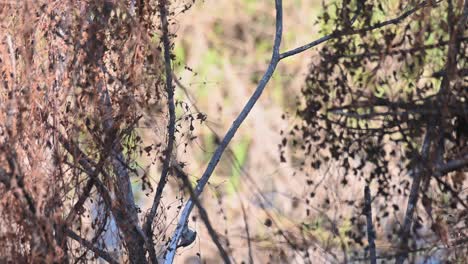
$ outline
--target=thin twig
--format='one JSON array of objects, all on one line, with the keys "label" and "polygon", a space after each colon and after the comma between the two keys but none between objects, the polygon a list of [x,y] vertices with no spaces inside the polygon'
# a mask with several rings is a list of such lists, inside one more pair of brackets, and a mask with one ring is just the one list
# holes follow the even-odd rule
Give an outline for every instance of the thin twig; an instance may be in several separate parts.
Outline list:
[{"label": "thin twig", "polygon": [[[424,45],[410,48],[400,49],[394,49],[382,51],[374,52],[366,52],[355,54],[336,54],[333,58],[358,58],[363,59],[361,58],[375,57],[388,56],[402,54],[402,55],[407,54],[413,54],[419,51],[426,51],[432,49],[439,48],[446,45],[450,44],[450,41],[440,41],[433,44]],[[468,41],[468,37],[459,37],[458,39],[461,41]],[[437,72],[432,75],[434,77],[440,76],[443,73]]]},{"label": "thin twig", "polygon": [[[62,145],[67,152],[75,159],[76,159],[78,163],[83,169],[90,178],[94,179],[95,183],[100,194],[103,199],[108,207],[111,208],[112,206],[112,202],[109,190],[107,188],[101,180],[97,176],[97,175],[93,169],[93,163],[75,143],[71,140],[67,140],[58,132],[58,140]],[[106,175],[104,171],[100,172]]]},{"label": "thin twig", "polygon": [[374,25],[355,30],[353,29],[347,29],[343,31],[334,32],[309,43],[294,49],[281,53],[280,60],[300,53],[320,44],[329,40],[332,39],[359,34],[367,32],[390,25],[399,23],[409,16],[411,15],[420,9],[427,6],[427,1],[424,1],[417,5],[413,8],[405,12],[399,16],[393,19],[378,23]]},{"label": "thin twig", "polygon": [[[275,0],[276,12],[276,28],[275,39],[273,48],[272,57],[267,69],[254,92],[239,115],[234,121],[232,125],[219,145],[211,158],[206,170],[204,172],[195,189],[195,193],[197,197],[201,194],[204,188],[217,165],[224,151],[229,143],[260,97],[273,74],[280,59],[279,50],[282,34],[282,0]],[[172,263],[176,253],[177,245],[194,205],[192,198],[186,204],[183,210],[174,234],[169,245],[165,259],[165,263],[168,264]]]},{"label": "thin twig", "polygon": [[[147,240],[144,234],[137,224],[133,221],[125,216],[128,212],[127,211],[128,207],[123,207],[120,205],[114,206],[113,200],[108,189],[97,176],[99,171],[103,174],[105,178],[109,179],[109,175],[103,170],[100,170],[98,165],[94,166],[93,167],[93,163],[76,144],[72,141],[67,141],[59,132],[58,139],[67,152],[71,154],[75,158],[86,173],[90,177],[94,179],[95,185],[105,204],[107,208],[111,210],[119,228],[124,232],[135,237],[137,236],[143,240],[148,249],[150,245],[147,245]],[[136,257],[142,257],[140,256],[133,256]],[[134,245],[128,245],[131,246],[136,246]],[[97,169],[92,169],[94,167]]]},{"label": "thin twig", "polygon": [[199,210],[200,216],[205,225],[212,240],[215,244],[225,264],[226,263],[231,263],[231,262],[227,253],[221,244],[219,238],[210,221],[207,213],[205,209],[201,204],[192,187],[187,175],[183,171],[181,167],[176,164],[173,166],[178,177],[182,180],[184,185],[190,193],[190,196],[198,210]]},{"label": "thin twig", "polygon": [[90,242],[85,239],[82,238],[77,234],[73,231],[67,228],[65,231],[66,235],[80,243],[81,245],[94,252],[96,255],[109,263],[113,264],[117,264],[120,262],[116,260],[107,252],[94,246],[93,243]]},{"label": "thin twig", "polygon": [[[440,250],[445,250],[462,246],[465,246],[466,243],[468,243],[468,238],[463,238],[459,240],[450,241],[448,248],[447,245],[443,244],[436,244],[428,247],[424,247],[406,250],[405,251],[406,254],[414,254],[426,251],[435,250],[435,251]],[[396,252],[398,253],[388,255],[384,254],[381,255],[376,257],[376,259],[380,259],[389,260],[393,259],[399,256],[402,252]],[[357,257],[350,260],[353,262],[369,261],[371,259],[368,257]]]},{"label": "thin twig", "polygon": [[153,263],[157,263],[157,259],[154,250],[152,223],[157,211],[158,206],[159,206],[164,188],[166,184],[169,170],[169,167],[173,150],[175,134],[175,127],[176,119],[174,97],[174,88],[172,84],[172,74],[171,65],[170,46],[167,13],[167,4],[166,0],[159,0],[159,8],[163,34],[162,35],[164,50],[165,71],[166,83],[167,102],[169,113],[167,144],[163,165],[160,178],[152,206],[143,228],[149,240],[150,246],[150,257]]},{"label": "thin twig", "polygon": [[[89,178],[83,191],[67,216],[65,222],[69,224],[74,220],[74,218],[78,212],[83,206],[87,199],[88,199],[92,189],[96,183],[96,180],[99,174],[103,172],[103,167],[107,158],[107,154],[106,156],[101,157],[98,164],[94,164],[89,158],[87,159],[94,168],[90,175],[89,173]],[[82,159],[84,154],[78,147],[76,151],[80,151],[77,153],[70,154],[76,159],[74,155],[78,154]],[[60,142],[64,142],[64,137],[60,134],[58,134],[59,140]]]},{"label": "thin twig", "polygon": [[[82,209],[84,204],[89,197],[91,191],[95,184],[95,180],[94,177],[90,177],[87,182],[83,190],[78,199],[67,216],[65,222],[67,223],[71,223],[80,210]],[[96,170],[92,173],[94,174],[97,170]]]},{"label": "thin twig", "polygon": [[248,252],[249,260],[249,264],[253,264],[254,263],[253,258],[251,240],[249,228],[248,221],[244,204],[239,198],[243,217],[243,219],[247,238]]},{"label": "thin twig", "polygon": [[468,209],[468,206],[463,199],[463,198],[460,197],[458,192],[453,189],[450,185],[445,182],[440,178],[436,176],[432,177],[441,185],[452,194],[453,197],[466,209]]}]

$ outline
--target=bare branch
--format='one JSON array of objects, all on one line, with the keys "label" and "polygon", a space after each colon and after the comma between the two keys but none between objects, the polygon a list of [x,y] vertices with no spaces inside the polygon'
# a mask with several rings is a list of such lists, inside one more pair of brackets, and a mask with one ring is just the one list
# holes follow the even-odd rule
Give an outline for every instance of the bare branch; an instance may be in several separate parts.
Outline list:
[{"label": "bare branch", "polygon": [[[274,43],[272,57],[267,69],[259,83],[253,94],[239,115],[234,121],[232,125],[221,142],[218,146],[209,163],[205,171],[195,189],[195,193],[197,197],[201,194],[203,190],[220,159],[224,151],[229,143],[260,97],[273,74],[280,59],[279,51],[282,35],[282,0],[275,0],[276,14],[276,30]],[[172,263],[174,258],[177,247],[177,244],[182,234],[182,232],[194,205],[193,200],[190,199],[186,204],[181,215],[175,232],[169,245],[165,259],[165,263]]]},{"label": "bare branch", "polygon": [[[97,169],[93,169],[93,164],[75,143],[67,141],[59,132],[58,139],[64,147],[78,162],[91,179],[94,179],[98,191],[107,207],[111,210],[113,215],[120,230],[132,239],[142,239],[146,245],[147,244],[147,240],[142,231],[136,223],[126,216],[128,213],[128,207],[119,204],[120,201],[116,201],[115,206],[107,188],[98,177],[99,171],[104,174],[105,177],[110,178],[104,170],[98,168],[103,165],[101,164],[94,166]],[[67,220],[72,218],[74,213],[73,211],[68,215]],[[127,245],[131,247],[140,246],[140,244],[138,245]],[[135,257],[144,257],[144,255],[134,256]],[[104,159],[100,161],[103,162]]]},{"label": "bare branch", "polygon": [[[116,197],[115,202],[116,206],[112,206],[111,209],[118,225],[123,234],[124,240],[129,251],[129,258],[132,263],[147,263],[145,248],[145,244],[149,251],[151,247],[148,244],[148,240],[140,228],[139,224],[138,213],[135,202],[132,188],[130,180],[130,175],[127,166],[124,162],[124,155],[122,152],[120,138],[114,125],[113,109],[108,91],[101,86],[101,102],[100,107],[102,112],[103,126],[105,130],[105,147],[109,149],[109,154],[114,173],[116,177],[115,189],[114,193]],[[102,82],[97,85],[102,86]]]},{"label": "bare branch", "polygon": [[421,151],[421,155],[422,163],[418,164],[414,174],[410,192],[408,200],[408,203],[401,232],[401,237],[400,248],[402,252],[398,257],[396,263],[403,263],[407,256],[405,248],[407,245],[410,233],[410,229],[413,221],[413,216],[416,206],[418,199],[421,182],[422,179],[427,172],[421,164],[425,164],[425,162],[429,155],[430,147],[432,139],[432,133],[430,125],[428,125],[426,134],[424,139],[423,144]]},{"label": "bare branch", "polygon": [[332,34],[325,36],[322,37],[318,39],[300,47],[294,49],[280,54],[280,59],[283,59],[300,53],[318,45],[327,41],[331,39],[335,38],[339,36],[339,34],[333,33]]},{"label": "bare branch", "polygon": [[165,73],[166,81],[167,104],[169,112],[167,143],[163,165],[159,182],[157,187],[156,192],[150,212],[143,227],[144,231],[149,239],[150,247],[150,256],[153,262],[157,262],[156,256],[154,249],[152,223],[157,211],[167,179],[169,170],[170,163],[174,145],[176,119],[174,97],[174,88],[172,82],[172,74],[171,63],[170,46],[167,13],[167,4],[166,0],[159,0],[159,8],[163,34],[162,35],[164,50]]},{"label": "bare branch", "polygon": [[334,32],[326,36],[324,36],[316,40],[304,45],[294,49],[281,53],[280,60],[297,54],[307,50],[318,45],[331,39],[338,38],[345,36],[349,36],[353,35],[360,34],[394,24],[398,24],[406,18],[422,8],[428,6],[427,1],[424,1],[417,5],[413,8],[405,12],[399,16],[393,19],[378,23],[372,26],[361,28],[363,29],[350,29],[343,31]]},{"label": "bare branch", "polygon": [[463,168],[467,166],[468,166],[468,155],[466,155],[462,158],[449,161],[444,164],[440,166],[436,167],[436,176],[441,176],[453,171],[462,169]]},{"label": "bare branch", "polygon": [[116,260],[107,252],[94,246],[93,243],[90,242],[85,239],[82,238],[77,234],[73,231],[67,228],[65,231],[66,235],[80,243],[83,246],[95,253],[96,255],[109,263],[113,264],[117,264],[120,262]]},{"label": "bare branch", "polygon": [[439,177],[435,176],[437,177],[433,177],[436,181],[452,194],[453,198],[454,198],[466,209],[468,209],[468,206],[463,199],[463,198],[460,197],[458,192],[453,189],[450,185],[445,182]]},{"label": "bare branch", "polygon": [[239,199],[240,200],[240,204],[243,216],[243,218],[245,229],[247,242],[248,248],[249,264],[253,264],[254,263],[253,258],[252,249],[251,240],[248,222],[247,221],[247,217],[245,207],[243,201]]},{"label": "bare branch", "polygon": [[65,222],[67,223],[71,223],[78,212],[82,209],[85,202],[88,198],[95,183],[95,181],[93,177],[91,177],[87,182],[82,192],[74,206],[72,208],[70,212],[67,216]]},{"label": "bare branch", "polygon": [[90,178],[94,179],[96,185],[99,191],[107,206],[111,206],[112,202],[111,203],[111,198],[109,192],[107,188],[97,176],[97,175],[93,169],[93,162],[89,159],[86,156],[81,150],[74,142],[66,140],[59,132],[57,135],[58,140],[69,154],[73,156]]},{"label": "bare branch", "polygon": [[175,163],[175,171],[178,177],[182,180],[184,185],[188,189],[191,198],[198,209],[200,213],[201,218],[208,230],[208,232],[212,240],[215,244],[225,264],[226,263],[231,263],[231,262],[227,253],[224,249],[220,242],[220,240],[210,221],[207,213],[205,209],[201,204],[199,200],[192,187],[187,175],[183,172],[182,168]]},{"label": "bare branch", "polygon": [[[400,49],[394,49],[376,52],[366,52],[355,54],[336,54],[335,58],[360,58],[373,57],[388,56],[402,54],[402,55],[407,54],[412,54],[416,52],[429,50],[439,48],[446,45],[450,44],[450,41],[439,41],[439,42],[432,44],[418,46],[410,48]],[[443,71],[439,71],[432,74],[432,77],[439,77],[443,75]],[[468,37],[459,37],[458,39],[461,41],[467,41]],[[467,74],[467,70],[463,71],[460,71],[460,74]]]}]

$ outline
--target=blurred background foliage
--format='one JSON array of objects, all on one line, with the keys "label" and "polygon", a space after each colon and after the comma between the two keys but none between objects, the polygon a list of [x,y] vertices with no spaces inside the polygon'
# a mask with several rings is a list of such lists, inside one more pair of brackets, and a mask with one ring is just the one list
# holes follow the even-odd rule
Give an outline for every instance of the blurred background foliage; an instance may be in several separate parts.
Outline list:
[{"label": "blurred background foliage", "polygon": [[[389,181],[378,178],[372,188],[376,192],[377,246],[383,255],[394,252],[395,236],[406,205],[404,196],[409,187],[405,169],[409,164],[408,144],[420,147],[422,132],[416,128],[407,142],[402,143],[402,134],[390,133],[384,138],[369,136],[368,141],[345,134],[350,142],[363,140],[363,150],[375,153],[375,164],[357,165],[360,161],[344,154],[339,158],[330,159],[330,150],[310,148],[311,143],[297,133],[309,129],[308,104],[325,97],[330,106],[337,101],[350,103],[361,96],[408,101],[433,95],[439,91],[440,79],[431,75],[445,66],[447,50],[443,43],[448,41],[447,26],[447,1],[442,1],[438,9],[420,12],[397,26],[333,40],[311,50],[285,60],[278,67],[263,96],[237,134],[210,181],[211,187],[203,197],[203,201],[237,261],[247,261],[248,243],[245,233],[248,224],[255,259],[261,262],[304,262],[321,263],[352,260],[354,251],[362,253],[368,244],[362,231],[366,224],[361,217],[362,191],[366,180],[387,174],[394,186],[389,197],[380,189],[389,187]],[[203,125],[195,126],[194,133],[197,137],[178,158],[186,164],[194,182],[202,172],[217,144],[256,86],[270,58],[274,31],[274,10],[270,1],[232,0],[222,1],[198,1],[187,13],[175,16],[175,75],[178,80],[178,99],[188,104],[192,110],[206,113],[207,119]],[[349,20],[343,19],[342,1],[297,1],[284,1],[284,32],[282,46],[283,51],[299,46],[326,34],[345,29]],[[354,24],[354,28],[361,28],[390,19],[410,10],[417,2],[387,1],[367,1],[364,13]],[[207,257],[216,249],[209,241],[202,225],[196,225],[201,231],[200,240],[203,246],[190,249],[183,256],[199,253]],[[347,117],[345,124],[349,127],[379,127],[382,123]],[[397,46],[408,50],[412,45],[434,47],[404,52],[400,60],[389,55]],[[434,192],[430,194],[443,207],[451,196],[443,192]],[[422,227],[420,244],[435,239],[427,236],[432,225]],[[347,11],[356,10],[363,1],[348,1]],[[348,172],[349,167],[358,169],[363,177],[355,177]],[[348,80],[349,90],[340,88],[340,77]],[[331,150],[346,153],[348,144]],[[341,142],[343,134],[338,131],[334,140]],[[370,113],[368,109],[356,109],[358,114]],[[412,126],[421,127],[420,120],[415,119]],[[398,36],[409,35],[404,38],[398,43]],[[376,53],[365,60],[368,52]],[[411,261],[424,261],[413,257]],[[342,77],[335,72],[345,72]],[[431,254],[437,255],[437,247]]]}]

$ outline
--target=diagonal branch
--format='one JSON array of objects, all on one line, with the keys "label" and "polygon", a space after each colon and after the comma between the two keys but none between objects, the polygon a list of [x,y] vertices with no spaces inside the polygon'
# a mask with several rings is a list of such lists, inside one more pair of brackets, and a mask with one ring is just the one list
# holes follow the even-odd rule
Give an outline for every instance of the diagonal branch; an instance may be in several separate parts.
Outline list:
[{"label": "diagonal branch", "polygon": [[200,216],[205,225],[212,240],[215,244],[224,262],[230,264],[231,262],[227,253],[224,249],[220,242],[220,240],[210,221],[207,213],[205,209],[201,204],[199,200],[192,187],[187,175],[183,171],[178,164],[174,165],[177,176],[182,180],[184,185],[188,189],[191,198],[198,209],[200,213]]},{"label": "diagonal branch", "polygon": [[421,159],[420,163],[416,167],[407,204],[407,208],[405,213],[403,226],[401,232],[401,238],[400,245],[401,253],[398,257],[396,263],[403,263],[406,257],[406,252],[405,248],[407,245],[413,220],[414,212],[417,204],[421,182],[424,177],[428,176],[427,171],[422,164],[425,164],[430,154],[430,148],[433,135],[432,128],[429,123],[427,126],[427,131],[422,145],[420,159]]},{"label": "diagonal branch", "polygon": [[281,53],[280,60],[300,53],[318,45],[331,39],[360,34],[384,27],[390,25],[399,23],[417,11],[429,5],[427,1],[423,1],[417,5],[413,8],[405,12],[399,16],[395,18],[382,22],[378,23],[374,25],[355,30],[353,29],[349,29],[342,31],[337,31],[304,45],[294,49]]},{"label": "diagonal branch", "polygon": [[462,157],[463,158],[451,160],[437,167],[436,168],[436,176],[441,176],[453,171],[463,169],[463,168],[468,166],[468,154]]},{"label": "diagonal branch", "polygon": [[[94,183],[106,206],[111,210],[119,228],[125,233],[133,238],[141,238],[145,242],[141,244],[147,245],[146,237],[138,225],[127,216],[127,206],[122,206],[122,201],[115,201],[114,203],[109,191],[102,181],[97,177],[99,172],[109,179],[109,175],[101,168],[102,164],[95,165],[82,151],[73,141],[67,141],[59,132],[58,139],[67,152],[71,154],[78,162],[89,177],[94,180]],[[72,212],[67,216],[67,220],[71,219],[76,212]],[[130,247],[142,246],[139,244],[137,245],[126,245]],[[137,255],[132,257],[144,257],[144,255]],[[104,158],[100,162],[104,162]]]},{"label": "diagonal branch", "polygon": [[[111,207],[112,202],[109,191],[102,181],[98,178],[96,173],[93,169],[93,163],[82,151],[73,141],[69,141],[64,138],[59,132],[58,134],[58,140],[69,154],[73,156],[77,161],[78,163],[88,175],[95,183],[100,194],[105,202],[107,206]],[[104,171],[100,172],[106,175]]]},{"label": "diagonal branch", "polygon": [[109,263],[113,264],[117,264],[120,263],[116,260],[107,252],[94,246],[93,243],[92,243],[81,237],[73,231],[67,228],[65,231],[66,235],[80,243],[81,245],[94,252],[96,255]]},{"label": "diagonal branch", "polygon": [[[58,135],[58,139],[62,144],[65,148],[79,164],[83,167],[85,167],[84,172],[88,174],[89,178],[83,190],[83,191],[67,216],[65,222],[67,223],[71,223],[76,215],[81,209],[88,198],[90,194],[93,187],[97,184],[99,185],[98,188],[102,197],[102,192],[109,192],[101,187],[105,185],[98,179],[98,176],[101,172],[109,180],[109,176],[103,169],[104,164],[107,159],[107,155],[100,158],[98,164],[94,164],[92,160],[85,156],[83,152],[76,144],[71,141],[67,141],[59,131]],[[110,198],[106,201],[110,206]]]},{"label": "diagonal branch", "polygon": [[[413,54],[417,52],[430,50],[432,49],[441,48],[442,46],[449,45],[451,41],[440,41],[433,44],[419,46],[408,48],[387,50],[375,52],[364,52],[356,54],[336,54],[333,58],[359,58],[359,59],[371,57],[389,56],[394,55],[403,54],[401,55],[409,54]],[[439,71],[432,74],[432,77],[439,77],[445,74],[443,71]],[[461,41],[468,41],[468,37],[467,36],[463,37],[457,38]],[[460,74],[467,74],[467,69],[460,71]]]}]

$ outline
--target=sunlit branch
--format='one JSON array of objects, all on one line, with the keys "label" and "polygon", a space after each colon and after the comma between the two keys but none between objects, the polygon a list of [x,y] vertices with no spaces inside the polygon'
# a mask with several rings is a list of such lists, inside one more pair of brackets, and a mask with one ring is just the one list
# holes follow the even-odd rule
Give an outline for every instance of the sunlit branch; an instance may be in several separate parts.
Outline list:
[{"label": "sunlit branch", "polygon": [[361,34],[390,25],[399,23],[409,16],[411,15],[420,9],[427,6],[427,1],[424,1],[417,5],[413,8],[405,12],[396,18],[381,22],[371,26],[358,29],[347,29],[344,31],[339,31],[335,32],[304,45],[294,49],[281,53],[280,58],[281,59],[300,53],[318,45],[331,39],[354,35]]},{"label": "sunlit branch", "polygon": [[[407,54],[412,54],[416,52],[439,48],[446,45],[450,44],[450,42],[448,41],[440,41],[440,42],[432,44],[419,46],[405,49],[391,49],[387,51],[379,52],[366,52],[355,54],[337,54],[333,57],[338,58],[364,58],[373,57],[388,56],[402,54],[402,55]],[[457,38],[461,41],[467,41],[468,37],[460,37],[462,38]],[[440,74],[435,73],[434,72],[433,77],[440,76]]]}]

